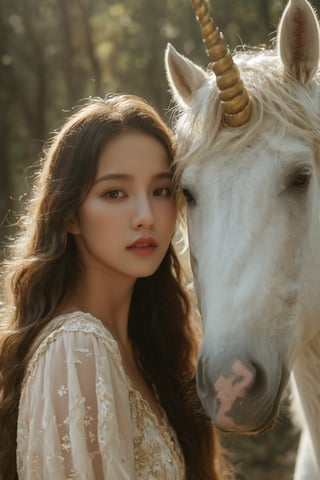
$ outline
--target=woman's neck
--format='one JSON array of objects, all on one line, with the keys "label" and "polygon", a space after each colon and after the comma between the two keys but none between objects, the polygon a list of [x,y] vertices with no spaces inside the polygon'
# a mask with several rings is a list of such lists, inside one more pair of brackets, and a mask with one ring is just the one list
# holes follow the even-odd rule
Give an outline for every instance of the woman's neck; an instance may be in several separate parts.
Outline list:
[{"label": "woman's neck", "polygon": [[128,319],[132,293],[135,281],[132,278],[125,282],[122,277],[121,279],[107,277],[102,275],[96,271],[90,271],[80,277],[72,291],[66,296],[59,309],[60,313],[78,310],[90,313],[102,322],[122,347],[129,346],[128,331]]}]

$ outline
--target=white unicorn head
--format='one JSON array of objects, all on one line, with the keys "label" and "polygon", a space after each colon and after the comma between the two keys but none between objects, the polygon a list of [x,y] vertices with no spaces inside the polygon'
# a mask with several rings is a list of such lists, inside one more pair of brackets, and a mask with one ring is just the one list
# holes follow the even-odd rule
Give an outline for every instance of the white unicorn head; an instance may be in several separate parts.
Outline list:
[{"label": "white unicorn head", "polygon": [[[253,434],[267,430],[274,423],[289,375],[293,369],[315,446],[316,456],[320,459],[320,404],[313,405],[320,392],[320,256],[319,252],[320,238],[320,79],[317,73],[319,58],[319,27],[314,13],[307,0],[290,0],[279,25],[277,50],[239,53],[234,57],[249,99],[243,102],[249,113],[243,120],[232,122],[236,115],[232,113],[230,122],[213,73],[202,69],[178,53],[169,44],[166,54],[166,67],[169,83],[180,111],[176,126],[178,150],[176,160],[182,188],[186,197],[190,255],[198,301],[203,321],[204,336],[197,368],[197,382],[200,399],[213,422],[225,431]],[[316,376],[317,393],[310,394],[310,381],[305,378],[306,368],[310,375]]]}]

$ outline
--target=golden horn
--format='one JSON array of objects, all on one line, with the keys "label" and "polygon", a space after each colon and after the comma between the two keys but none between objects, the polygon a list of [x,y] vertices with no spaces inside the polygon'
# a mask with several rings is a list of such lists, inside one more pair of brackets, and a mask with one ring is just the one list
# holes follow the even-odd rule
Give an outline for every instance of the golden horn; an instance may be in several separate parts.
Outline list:
[{"label": "golden horn", "polygon": [[192,0],[192,5],[201,30],[202,36],[210,62],[209,67],[216,75],[217,85],[220,92],[219,96],[221,101],[224,114],[224,120],[226,124],[232,127],[240,126],[246,123],[250,118],[252,110],[252,104],[248,94],[241,80],[239,71],[233,60],[222,33],[216,25],[213,19],[209,14],[207,5],[205,0]]}]

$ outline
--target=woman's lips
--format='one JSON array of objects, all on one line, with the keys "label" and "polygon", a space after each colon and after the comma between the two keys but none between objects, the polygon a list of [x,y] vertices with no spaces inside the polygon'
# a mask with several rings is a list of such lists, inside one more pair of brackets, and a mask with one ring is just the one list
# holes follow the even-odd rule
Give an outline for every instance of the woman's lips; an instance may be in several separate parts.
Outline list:
[{"label": "woman's lips", "polygon": [[137,255],[144,256],[152,254],[156,249],[158,245],[156,241],[152,238],[140,238],[135,241],[130,245],[126,249],[130,251]]}]

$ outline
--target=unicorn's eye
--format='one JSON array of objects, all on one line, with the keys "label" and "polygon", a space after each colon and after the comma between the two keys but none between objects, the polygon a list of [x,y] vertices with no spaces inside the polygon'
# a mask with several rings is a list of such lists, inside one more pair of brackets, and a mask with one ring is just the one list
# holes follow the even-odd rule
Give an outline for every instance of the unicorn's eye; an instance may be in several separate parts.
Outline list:
[{"label": "unicorn's eye", "polygon": [[189,189],[185,188],[182,188],[182,192],[185,198],[188,205],[191,206],[195,205],[196,203],[196,202],[192,194]]},{"label": "unicorn's eye", "polygon": [[292,185],[296,188],[303,189],[307,187],[310,181],[312,173],[312,169],[309,167],[304,167],[298,171],[295,175],[293,179]]}]

